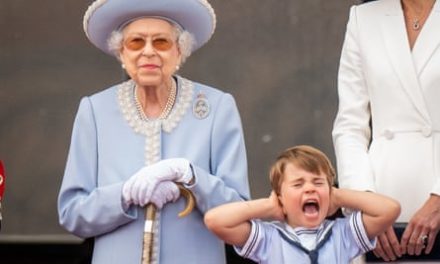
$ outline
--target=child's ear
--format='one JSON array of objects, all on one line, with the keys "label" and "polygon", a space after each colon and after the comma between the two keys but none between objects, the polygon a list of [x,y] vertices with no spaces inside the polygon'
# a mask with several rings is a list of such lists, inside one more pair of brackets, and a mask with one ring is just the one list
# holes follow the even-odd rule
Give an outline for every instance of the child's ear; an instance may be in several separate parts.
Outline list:
[{"label": "child's ear", "polygon": [[283,204],[281,195],[276,196],[278,197],[278,200],[284,214],[287,215],[287,213]]}]

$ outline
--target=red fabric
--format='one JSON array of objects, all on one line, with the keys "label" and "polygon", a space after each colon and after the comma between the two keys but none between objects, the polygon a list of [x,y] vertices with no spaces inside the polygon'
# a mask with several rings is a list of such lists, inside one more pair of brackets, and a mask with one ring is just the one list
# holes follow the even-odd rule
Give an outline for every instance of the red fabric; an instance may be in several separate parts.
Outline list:
[{"label": "red fabric", "polygon": [[0,200],[2,199],[5,187],[5,178],[6,178],[3,164],[1,160],[0,161]]}]

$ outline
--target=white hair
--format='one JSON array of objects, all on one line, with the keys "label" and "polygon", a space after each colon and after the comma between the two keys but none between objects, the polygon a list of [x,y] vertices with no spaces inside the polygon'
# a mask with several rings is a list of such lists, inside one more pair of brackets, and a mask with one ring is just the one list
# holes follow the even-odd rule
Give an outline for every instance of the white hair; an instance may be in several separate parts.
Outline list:
[{"label": "white hair", "polygon": [[[173,22],[169,21],[173,27],[174,30],[177,36],[177,44],[179,49],[181,53],[181,61],[179,66],[181,66],[191,54],[195,41],[194,36],[189,32],[183,29],[179,26]],[[122,47],[123,43],[123,34],[122,32],[125,26],[112,32],[110,36],[107,41],[108,47],[115,57],[119,59],[119,53]]]}]

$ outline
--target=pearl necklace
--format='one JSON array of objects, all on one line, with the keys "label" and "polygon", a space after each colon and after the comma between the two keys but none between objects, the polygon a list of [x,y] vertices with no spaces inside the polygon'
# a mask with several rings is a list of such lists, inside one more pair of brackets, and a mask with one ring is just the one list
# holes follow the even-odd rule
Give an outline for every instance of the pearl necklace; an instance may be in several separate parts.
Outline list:
[{"label": "pearl necklace", "polygon": [[[157,119],[162,120],[167,118],[171,111],[175,102],[176,98],[177,91],[176,84],[174,79],[172,79],[171,83],[170,92],[165,106],[161,113]],[[135,85],[134,97],[135,103],[136,108],[142,120],[146,121],[150,121],[151,119],[146,116],[137,94],[137,92],[138,86]]]}]

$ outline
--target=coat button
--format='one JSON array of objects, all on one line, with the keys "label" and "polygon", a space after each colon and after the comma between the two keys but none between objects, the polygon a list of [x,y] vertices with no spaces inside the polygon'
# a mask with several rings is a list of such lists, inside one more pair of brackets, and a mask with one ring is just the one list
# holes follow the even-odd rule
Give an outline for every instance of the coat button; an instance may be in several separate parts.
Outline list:
[{"label": "coat button", "polygon": [[386,139],[390,140],[394,138],[394,134],[391,130],[385,129],[383,133],[383,135]]},{"label": "coat button", "polygon": [[431,127],[427,126],[423,127],[422,126],[421,132],[423,136],[427,137],[431,136],[432,132],[432,131]]}]

